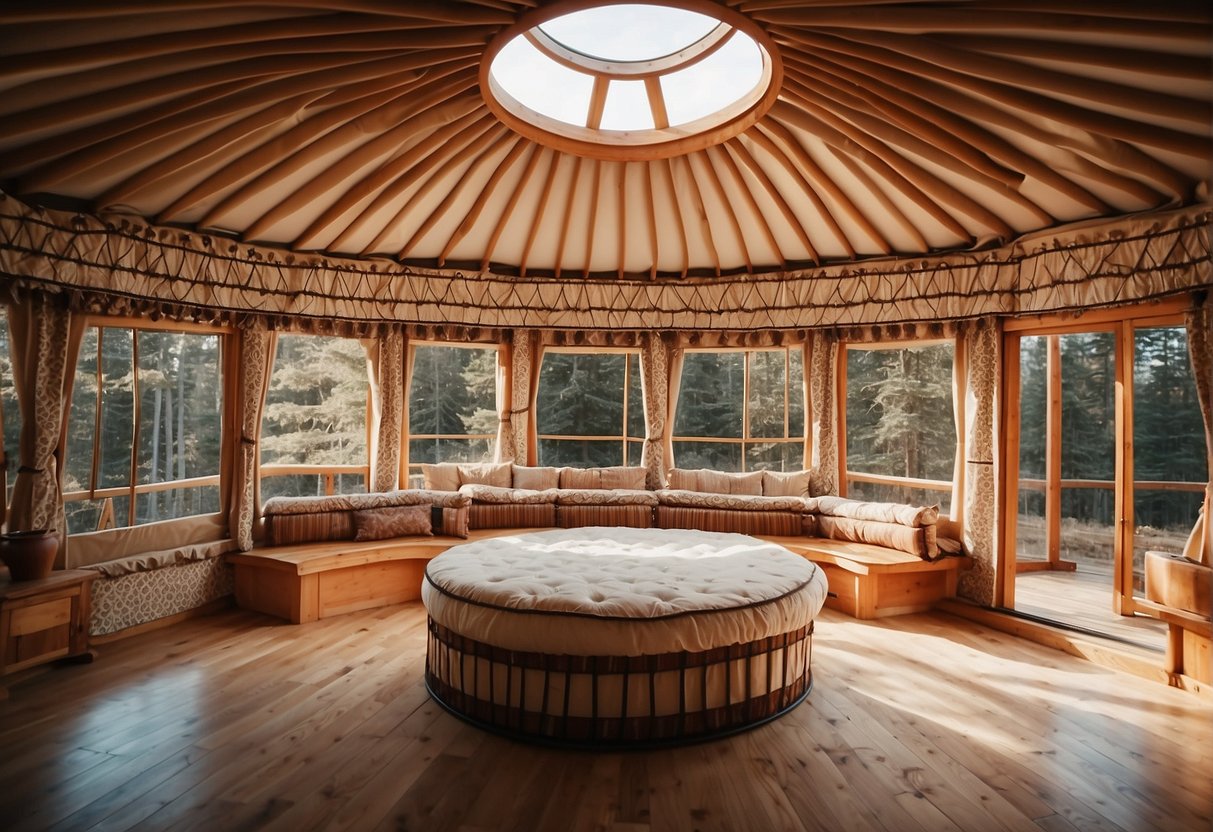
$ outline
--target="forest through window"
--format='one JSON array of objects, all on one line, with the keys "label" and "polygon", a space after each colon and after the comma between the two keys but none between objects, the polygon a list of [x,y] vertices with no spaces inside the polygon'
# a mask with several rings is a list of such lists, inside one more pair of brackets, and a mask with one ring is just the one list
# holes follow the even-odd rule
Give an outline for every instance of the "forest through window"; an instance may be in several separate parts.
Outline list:
[{"label": "forest through window", "polygon": [[[956,442],[952,387],[954,346],[950,342],[896,347],[864,348],[849,346],[846,351],[846,459],[848,496],[858,499],[925,504],[939,503],[946,513],[950,504]],[[881,482],[879,476],[919,481],[910,484]]]},{"label": "forest through window", "polygon": [[421,463],[458,462],[479,462],[491,460],[498,422],[496,403],[497,348],[493,347],[430,345],[415,345],[413,349],[412,374],[409,390],[409,467],[412,474],[419,475]]},{"label": "forest through window", "polygon": [[337,337],[283,334],[279,336],[262,422],[261,449],[261,489],[263,500],[275,496],[302,496],[365,491],[367,456],[367,419],[369,387],[365,350],[357,340]]},{"label": "forest through window", "polygon": [[558,352],[550,350],[544,353],[537,394],[538,461],[540,465],[582,467],[640,465],[645,425],[639,358],[635,353],[602,353]]},{"label": "forest through window", "polygon": [[145,523],[219,511],[219,481],[223,401],[220,335],[91,325],[85,330],[74,374],[64,470],[64,496],[69,534]]},{"label": "forest through window", "polygon": [[787,349],[726,352],[693,351],[685,353],[674,425],[674,463],[681,468],[711,468],[722,471],[775,470],[798,470],[804,467],[804,380],[803,355],[800,346]]}]

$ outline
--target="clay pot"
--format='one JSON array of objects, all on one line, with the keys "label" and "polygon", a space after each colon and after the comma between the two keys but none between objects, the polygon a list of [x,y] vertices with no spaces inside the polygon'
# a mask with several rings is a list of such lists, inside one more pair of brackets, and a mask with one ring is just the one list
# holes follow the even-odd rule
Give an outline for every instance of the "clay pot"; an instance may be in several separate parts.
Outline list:
[{"label": "clay pot", "polygon": [[34,580],[48,577],[53,568],[59,545],[58,537],[51,530],[14,531],[0,536],[0,559],[8,566],[12,582]]}]

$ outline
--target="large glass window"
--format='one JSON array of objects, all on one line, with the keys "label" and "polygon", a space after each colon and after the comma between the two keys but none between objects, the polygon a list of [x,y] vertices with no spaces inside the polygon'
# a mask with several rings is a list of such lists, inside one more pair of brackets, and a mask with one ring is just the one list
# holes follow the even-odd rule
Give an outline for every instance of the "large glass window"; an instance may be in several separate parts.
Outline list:
[{"label": "large glass window", "polygon": [[261,489],[263,500],[275,496],[302,496],[365,491],[368,465],[367,438],[369,387],[365,350],[356,339],[301,335],[280,335],[268,390],[261,432]]},{"label": "large glass window", "polygon": [[674,453],[676,464],[682,468],[711,468],[723,471],[770,470],[797,470],[803,468],[804,415],[803,396],[803,354],[799,346],[773,350],[721,352],[696,351],[685,354],[674,427]]},{"label": "large glass window", "polygon": [[74,376],[64,472],[64,496],[69,534],[218,512],[223,400],[221,365],[221,337],[217,334],[90,325],[84,334]]},{"label": "large glass window", "polygon": [[496,406],[496,381],[497,349],[493,347],[442,345],[418,345],[413,348],[413,369],[409,392],[409,466],[411,475],[420,475],[420,464],[446,462],[479,462],[491,460],[498,422]]},{"label": "large glass window", "polygon": [[949,508],[956,448],[956,437],[952,388],[954,345],[950,342],[929,344],[874,347],[851,345],[846,349],[846,472],[848,496],[858,499],[920,504],[940,503],[945,513]]},{"label": "large glass window", "polygon": [[538,461],[540,465],[582,467],[640,465],[645,426],[638,353],[560,352],[548,350],[544,355],[537,394]]}]

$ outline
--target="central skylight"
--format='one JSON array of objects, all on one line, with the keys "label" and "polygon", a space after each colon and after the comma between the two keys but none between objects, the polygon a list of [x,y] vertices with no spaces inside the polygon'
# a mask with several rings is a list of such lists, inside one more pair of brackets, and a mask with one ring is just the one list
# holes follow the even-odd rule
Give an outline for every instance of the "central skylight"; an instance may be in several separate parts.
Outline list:
[{"label": "central skylight", "polygon": [[[681,0],[678,7],[653,4],[607,4],[583,9],[581,3],[554,4],[527,15],[489,45],[481,71],[482,92],[491,109],[515,130],[545,144],[582,155],[611,159],[666,157],[725,141],[753,124],[773,102],[778,90],[779,66],[762,31],[741,15],[710,3]],[[571,4],[575,10],[561,15]]]}]

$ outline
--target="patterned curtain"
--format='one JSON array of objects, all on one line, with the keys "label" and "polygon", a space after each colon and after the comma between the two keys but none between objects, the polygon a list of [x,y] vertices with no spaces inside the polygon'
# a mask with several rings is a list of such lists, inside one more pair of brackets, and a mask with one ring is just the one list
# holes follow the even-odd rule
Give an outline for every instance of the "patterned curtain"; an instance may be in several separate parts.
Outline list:
[{"label": "patterned curtain", "polygon": [[[812,342],[810,338],[801,345],[802,357],[802,377],[801,392],[803,412],[809,420],[813,412],[813,404],[809,370],[812,363]],[[809,471],[812,467],[813,451],[812,433],[810,429],[810,422],[806,420],[802,448],[802,468]],[[793,394],[790,390],[789,396]]]},{"label": "patterned curtain", "polygon": [[527,444],[530,427],[529,411],[533,340],[531,331],[519,329],[513,331],[510,350],[511,372],[511,422],[514,444],[512,459],[518,464],[523,465],[527,464]]},{"label": "patterned curtain", "polygon": [[238,376],[240,437],[237,468],[234,473],[233,502],[229,519],[230,533],[241,551],[249,551],[260,531],[260,494],[258,470],[260,460],[259,441],[262,415],[272,367],[277,337],[273,332],[246,329],[239,332],[240,362]]},{"label": "patterned curtain", "polygon": [[811,472],[811,493],[816,496],[838,494],[838,411],[836,398],[839,345],[837,337],[831,334],[817,332],[813,334],[810,353],[811,360],[807,382],[809,386],[812,405],[811,420],[812,465]]},{"label": "patterned curtain", "polygon": [[640,358],[641,379],[646,431],[641,460],[646,470],[646,483],[649,488],[656,489],[664,487],[665,481],[664,459],[666,438],[668,434],[669,351],[660,334],[651,332],[646,334]]},{"label": "patterned curtain", "polygon": [[1183,551],[1185,557],[1204,564],[1213,565],[1213,293],[1209,293],[1202,304],[1188,312],[1186,318],[1189,350],[1199,402],[1204,422],[1208,472],[1210,480],[1207,484],[1201,513]]},{"label": "patterned curtain", "polygon": [[514,461],[516,451],[516,441],[514,432],[513,417],[512,348],[513,340],[512,336],[499,344],[496,354],[496,406],[498,417],[498,426],[494,449],[494,461],[498,463]]},{"label": "patterned curtain", "polygon": [[61,444],[65,437],[66,403],[70,398],[76,360],[83,332],[83,318],[74,318],[69,310],[58,305],[55,297],[39,293],[32,293],[9,309],[11,359],[21,421],[18,468],[7,518],[9,531],[47,529],[56,531],[61,541],[55,567],[62,568],[66,562],[66,523],[61,490]]},{"label": "patterned curtain", "polygon": [[370,474],[367,490],[373,492],[391,491],[399,487],[403,428],[405,338],[401,329],[395,326],[385,334],[363,342],[367,350],[367,361],[371,392],[373,425],[371,429]]},{"label": "patterned curtain", "polygon": [[668,350],[668,385],[666,427],[663,443],[664,457],[663,462],[666,470],[676,467],[677,463],[673,448],[673,438],[677,408],[680,391],[685,354],[683,349],[677,348]]},{"label": "patterned curtain", "polygon": [[966,341],[963,337],[955,337],[954,342],[954,355],[952,385],[952,392],[955,434],[957,438],[953,467],[953,480],[950,519],[959,520],[963,517],[963,504],[965,489],[966,461],[965,454],[965,444],[962,440],[966,429],[965,414],[967,374]]},{"label": "patterned curtain", "polygon": [[402,344],[402,353],[404,358],[402,382],[402,412],[401,416],[403,441],[400,462],[400,480],[404,487],[411,487],[409,470],[410,460],[409,449],[410,443],[408,438],[411,434],[411,429],[409,417],[410,409],[410,396],[411,386],[415,365],[415,347],[407,337]]},{"label": "patterned curtain", "polygon": [[995,598],[995,559],[997,539],[995,456],[996,396],[999,383],[999,356],[1000,328],[996,319],[984,319],[965,331],[963,348],[967,366],[965,403],[966,453],[963,521],[965,550],[974,560],[973,568],[961,576],[958,591],[960,595],[985,606],[993,606]]}]

